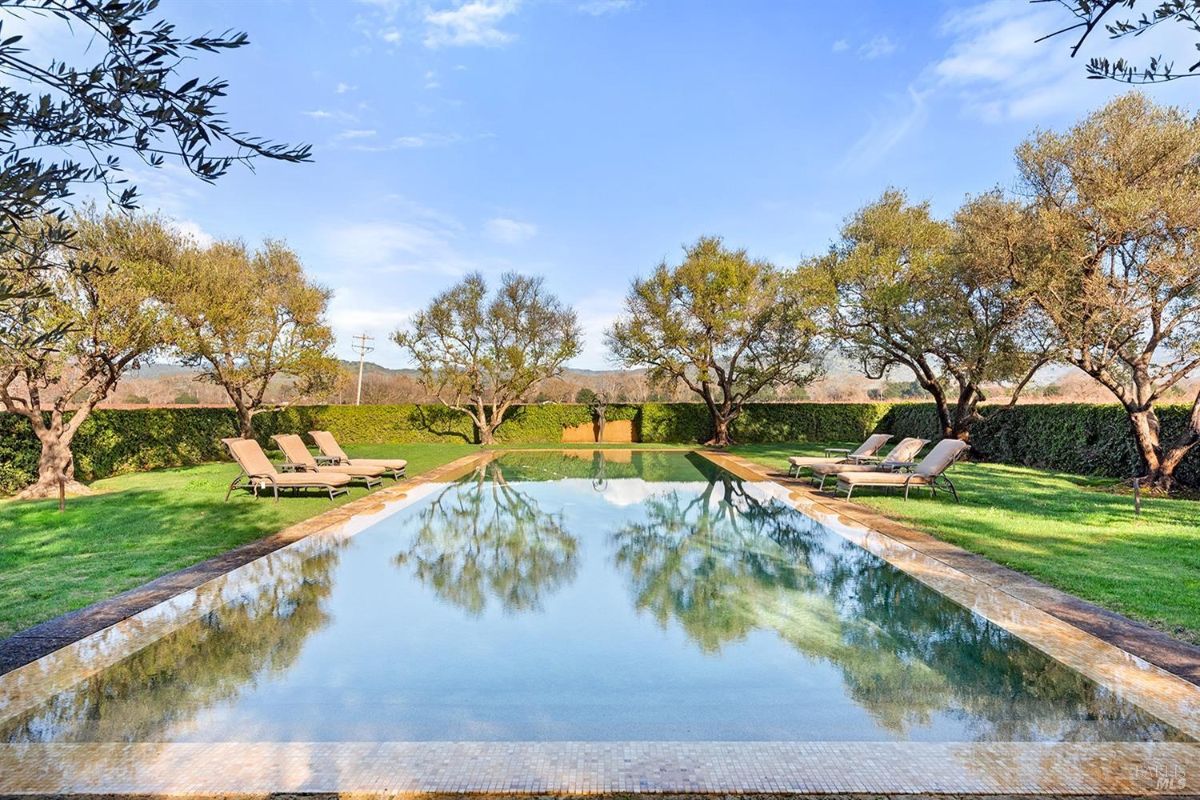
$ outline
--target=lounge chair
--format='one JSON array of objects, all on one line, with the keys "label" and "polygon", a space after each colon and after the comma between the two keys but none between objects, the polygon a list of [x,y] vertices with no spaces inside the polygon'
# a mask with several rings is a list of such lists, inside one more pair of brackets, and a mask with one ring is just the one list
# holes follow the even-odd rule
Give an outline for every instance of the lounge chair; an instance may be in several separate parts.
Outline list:
[{"label": "lounge chair", "polygon": [[391,458],[378,459],[372,458],[349,458],[339,445],[331,433],[327,431],[310,431],[309,435],[322,453],[318,460],[336,466],[346,465],[357,466],[380,467],[386,472],[390,472],[393,479],[398,480],[404,476],[407,463],[405,459]]},{"label": "lounge chair", "polygon": [[382,483],[382,475],[386,470],[382,467],[343,464],[336,466],[320,465],[307,448],[300,437],[295,434],[277,434],[272,437],[288,461],[283,467],[287,471],[330,473],[349,475],[352,479],[363,481],[368,489]]},{"label": "lounge chair", "polygon": [[913,486],[927,486],[934,496],[940,482],[950,491],[956,502],[960,500],[953,483],[945,474],[946,470],[969,451],[969,444],[957,439],[943,439],[909,472],[856,472],[840,473],[838,477],[837,492],[845,491],[848,500],[856,488],[869,487],[904,488],[905,500]]},{"label": "lounge chair", "polygon": [[886,456],[876,457],[869,461],[865,460],[855,463],[818,465],[810,468],[814,482],[820,477],[819,487],[823,490],[827,479],[831,476],[854,472],[894,472],[915,466],[914,459],[928,441],[924,439],[910,437],[901,440]]},{"label": "lounge chair", "polygon": [[855,459],[873,456],[893,437],[889,434],[872,434],[854,450],[838,448],[826,448],[824,457],[793,456],[789,458],[789,477],[798,477],[802,469],[825,465],[843,463],[854,463]]},{"label": "lounge chair", "polygon": [[[257,498],[260,489],[271,488],[277,502],[280,488],[315,488],[328,492],[331,500],[348,491],[345,487],[351,480],[349,475],[334,473],[278,472],[254,439],[227,438],[222,440],[243,471],[230,485],[225,498],[227,502],[234,488],[249,488]],[[242,484],[243,477],[247,482]]]}]

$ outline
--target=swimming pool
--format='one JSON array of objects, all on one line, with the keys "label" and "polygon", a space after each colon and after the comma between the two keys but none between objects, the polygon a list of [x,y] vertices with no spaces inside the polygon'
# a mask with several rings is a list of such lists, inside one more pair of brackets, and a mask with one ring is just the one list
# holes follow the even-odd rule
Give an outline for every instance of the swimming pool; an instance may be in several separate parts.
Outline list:
[{"label": "swimming pool", "polygon": [[313,537],[257,562],[252,580],[236,582],[214,605],[133,653],[25,706],[0,724],[0,743],[750,741],[811,742],[1181,742],[1191,738],[1117,693],[1079,674],[785,502],[778,485],[742,481],[694,453],[576,451],[504,454],[453,483],[426,485],[402,510],[382,514],[351,536]]}]

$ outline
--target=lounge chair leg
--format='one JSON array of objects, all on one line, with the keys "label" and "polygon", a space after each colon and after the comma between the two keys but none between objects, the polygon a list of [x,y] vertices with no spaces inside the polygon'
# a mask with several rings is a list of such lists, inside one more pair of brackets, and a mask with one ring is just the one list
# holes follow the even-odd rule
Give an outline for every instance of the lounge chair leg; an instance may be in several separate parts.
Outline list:
[{"label": "lounge chair leg", "polygon": [[273,485],[274,502],[278,503],[279,497],[279,490],[277,485]]},{"label": "lounge chair leg", "polygon": [[958,495],[955,487],[951,480],[947,477],[943,475],[941,479],[945,480],[949,488],[956,503],[961,501]]},{"label": "lounge chair leg", "polygon": [[225,502],[227,502],[233,490],[241,480],[241,474],[229,485],[225,498]]},{"label": "lounge chair leg", "polygon": [[854,487],[852,485],[848,487],[846,496],[845,500],[850,500],[851,498]]},{"label": "lounge chair leg", "polygon": [[906,480],[904,487],[904,499],[907,501],[909,498],[910,483]]}]

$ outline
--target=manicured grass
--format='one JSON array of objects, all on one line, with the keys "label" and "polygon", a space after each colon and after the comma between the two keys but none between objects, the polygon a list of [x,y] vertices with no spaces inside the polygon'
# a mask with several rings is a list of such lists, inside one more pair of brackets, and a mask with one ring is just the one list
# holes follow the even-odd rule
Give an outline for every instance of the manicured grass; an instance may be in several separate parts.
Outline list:
[{"label": "manicured grass", "polygon": [[[268,499],[256,500],[246,492],[235,492],[227,504],[222,502],[227,486],[239,471],[231,462],[118,476],[93,483],[99,495],[68,499],[66,512],[58,513],[56,501],[24,502],[0,501],[0,637],[137,586],[149,580],[265,536],[365,493],[359,488],[331,503],[327,497],[284,497],[277,503]],[[474,446],[457,443],[349,448],[351,456],[401,456],[409,461],[408,474],[413,476],[477,450]]]},{"label": "manicured grass", "polygon": [[[1200,643],[1200,501],[1156,498],[1144,499],[1142,516],[1135,516],[1131,496],[1111,492],[1112,481],[1003,465],[966,463],[953,467],[951,474],[963,500],[959,505],[941,493],[932,501],[927,492],[916,493],[906,503],[901,496],[857,490],[853,499],[938,537],[1086,599],[1167,630],[1180,638]],[[785,471],[788,454],[820,454],[823,444],[800,447],[793,445],[741,445],[732,449],[743,457]]]}]

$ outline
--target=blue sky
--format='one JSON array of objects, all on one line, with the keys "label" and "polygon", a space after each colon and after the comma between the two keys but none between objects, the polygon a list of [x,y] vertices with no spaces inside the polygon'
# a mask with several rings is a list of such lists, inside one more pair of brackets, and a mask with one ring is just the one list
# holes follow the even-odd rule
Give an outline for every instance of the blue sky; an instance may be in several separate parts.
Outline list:
[{"label": "blue sky", "polygon": [[[316,163],[298,166],[263,163],[253,175],[241,169],[210,187],[174,169],[135,171],[146,201],[206,237],[283,237],[298,250],[310,272],[336,292],[330,314],[342,356],[350,356],[349,336],[365,330],[377,337],[374,361],[404,367],[404,356],[386,335],[429,298],[472,269],[496,277],[507,269],[543,275],[554,292],[577,308],[589,339],[576,367],[607,367],[601,337],[631,280],[702,234],[720,234],[730,243],[787,266],[826,247],[845,215],[893,184],[948,215],[965,195],[1013,181],[1012,149],[1036,126],[1061,128],[1120,90],[1108,83],[1085,80],[1082,59],[1068,60],[1066,40],[1035,46],[1033,39],[1067,20],[1060,8],[1017,1],[871,0],[854,3],[664,0],[426,0],[207,2],[163,1],[162,11],[186,31],[245,29],[253,45],[194,65],[201,75],[219,74],[232,84],[225,108],[237,126],[277,140],[313,143]],[[1194,88],[1179,85],[1152,90],[1163,101],[1187,103]],[[1136,42],[1135,54],[1175,45],[1160,39]]]}]

